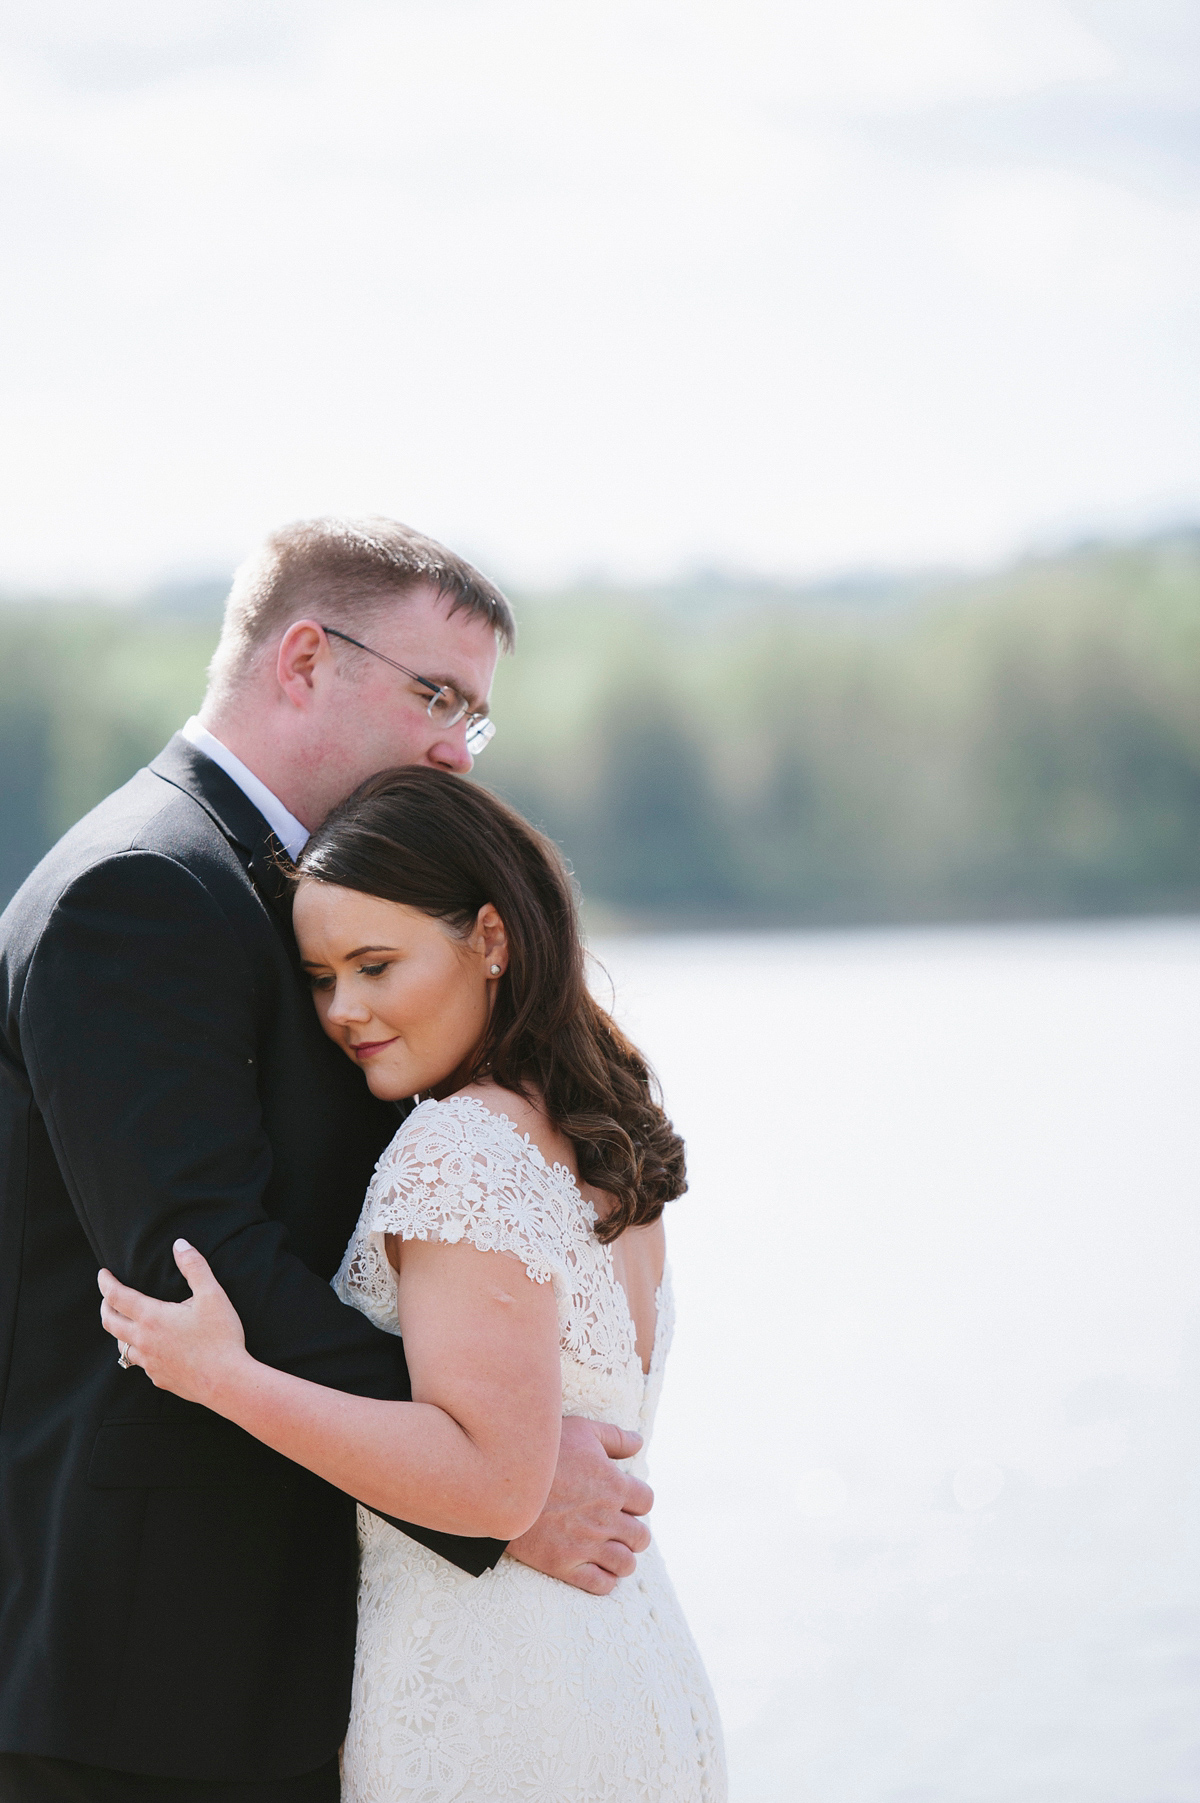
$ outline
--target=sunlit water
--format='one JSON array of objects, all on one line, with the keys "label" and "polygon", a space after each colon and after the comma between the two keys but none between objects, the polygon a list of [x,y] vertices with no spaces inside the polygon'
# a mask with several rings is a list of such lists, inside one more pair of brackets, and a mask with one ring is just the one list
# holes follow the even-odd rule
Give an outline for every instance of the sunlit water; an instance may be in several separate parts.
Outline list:
[{"label": "sunlit water", "polygon": [[657,1529],[722,1701],[737,1803],[1195,1803],[1200,1783],[1200,925],[1155,924],[1097,928],[611,940],[596,946],[617,986],[618,1011],[652,1056],[691,1154],[692,1192],[667,1214],[681,1316],[653,1457]]}]

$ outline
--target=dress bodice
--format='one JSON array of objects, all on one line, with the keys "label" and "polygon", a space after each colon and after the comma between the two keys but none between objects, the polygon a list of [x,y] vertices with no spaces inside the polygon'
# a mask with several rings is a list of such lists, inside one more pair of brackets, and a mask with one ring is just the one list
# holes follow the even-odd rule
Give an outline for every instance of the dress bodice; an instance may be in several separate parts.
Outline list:
[{"label": "dress bodice", "polygon": [[648,1375],[642,1371],[631,1313],[609,1247],[595,1237],[596,1213],[565,1166],[547,1163],[539,1149],[504,1116],[463,1095],[421,1103],[400,1128],[378,1162],[357,1227],[333,1284],[338,1294],[387,1331],[399,1333],[395,1277],[386,1256],[385,1235],[471,1245],[519,1257],[531,1281],[553,1283],[558,1308],[564,1413],[609,1421],[649,1439],[673,1326],[673,1302],[668,1271],[656,1297],[656,1330]]}]

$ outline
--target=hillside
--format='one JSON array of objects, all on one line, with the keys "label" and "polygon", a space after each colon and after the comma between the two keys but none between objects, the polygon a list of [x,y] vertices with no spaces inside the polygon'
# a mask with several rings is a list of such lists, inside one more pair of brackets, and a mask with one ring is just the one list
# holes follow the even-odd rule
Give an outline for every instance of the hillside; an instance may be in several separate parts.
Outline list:
[{"label": "hillside", "polygon": [[[1089,546],[971,580],[932,576],[798,589],[712,577],[645,592],[598,586],[518,599],[521,652],[499,672],[493,709],[500,729],[477,774],[540,821],[565,847],[589,899],[618,918],[646,924],[824,924],[1188,911],[1200,906],[1200,533],[1181,533],[1123,546]],[[8,895],[56,834],[155,751],[198,701],[218,619],[211,587],[130,607],[14,602],[1,611],[7,653],[0,676],[0,894]]]}]

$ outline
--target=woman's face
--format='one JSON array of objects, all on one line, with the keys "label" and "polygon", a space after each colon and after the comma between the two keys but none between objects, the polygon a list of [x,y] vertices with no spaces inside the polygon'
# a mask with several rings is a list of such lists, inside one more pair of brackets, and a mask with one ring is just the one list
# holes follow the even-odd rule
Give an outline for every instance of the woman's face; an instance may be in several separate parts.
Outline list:
[{"label": "woman's face", "polygon": [[507,951],[503,927],[494,907],[482,907],[469,937],[461,938],[443,923],[410,907],[311,879],[300,881],[295,897],[294,924],[303,964],[311,979],[317,1011],[325,1032],[363,1069],[372,1093],[390,1101],[429,1091],[446,1095],[465,1082],[488,1023],[498,980],[491,967],[506,968]]}]

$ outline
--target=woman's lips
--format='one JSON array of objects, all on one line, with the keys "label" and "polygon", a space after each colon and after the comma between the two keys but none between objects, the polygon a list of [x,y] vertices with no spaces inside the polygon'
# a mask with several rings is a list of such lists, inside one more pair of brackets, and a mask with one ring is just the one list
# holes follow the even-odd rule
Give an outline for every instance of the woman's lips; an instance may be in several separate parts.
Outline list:
[{"label": "woman's lips", "polygon": [[357,1058],[362,1059],[367,1058],[396,1042],[399,1035],[380,1042],[363,1042],[353,1045],[349,1048]]}]

